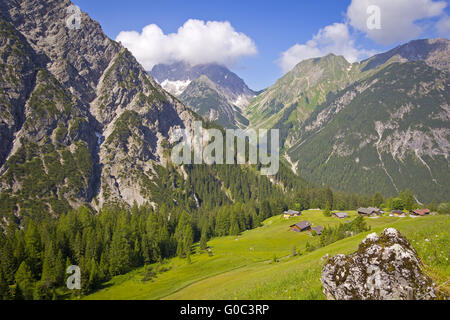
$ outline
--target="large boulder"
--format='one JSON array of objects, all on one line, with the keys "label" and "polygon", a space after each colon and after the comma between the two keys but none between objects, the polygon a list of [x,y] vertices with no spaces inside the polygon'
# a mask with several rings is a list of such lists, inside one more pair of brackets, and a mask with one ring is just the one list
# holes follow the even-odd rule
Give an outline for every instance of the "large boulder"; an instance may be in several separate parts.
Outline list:
[{"label": "large boulder", "polygon": [[324,288],[324,293],[329,300],[428,300],[436,298],[432,280],[421,270],[422,264],[416,252],[407,239],[400,234],[396,229],[390,228],[385,230],[380,236],[375,233],[369,235],[362,242],[356,252],[346,256],[341,254],[330,259],[323,268],[321,280]]}]

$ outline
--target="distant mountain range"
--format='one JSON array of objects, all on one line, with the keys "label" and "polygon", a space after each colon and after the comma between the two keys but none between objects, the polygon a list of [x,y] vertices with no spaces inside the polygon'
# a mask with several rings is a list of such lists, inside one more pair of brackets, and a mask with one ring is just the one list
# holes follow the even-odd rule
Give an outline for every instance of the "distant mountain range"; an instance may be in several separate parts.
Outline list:
[{"label": "distant mountain range", "polygon": [[248,125],[248,120],[243,116],[243,112],[251,100],[256,96],[255,92],[248,88],[244,81],[225,67],[215,64],[211,64],[191,66],[183,61],[169,65],[158,64],[149,72],[161,85],[166,90],[180,99],[185,104],[205,118],[215,122],[227,128],[231,128],[244,127]]},{"label": "distant mountain range", "polygon": [[449,40],[444,39],[416,40],[385,53],[376,55],[360,63],[349,64],[344,58],[333,55],[302,61],[291,71],[251,102],[245,113],[254,127],[277,128],[281,130],[286,157],[296,173],[318,183],[342,190],[369,194],[378,191],[388,195],[394,195],[407,188],[412,189],[419,201],[444,200],[450,197],[449,155],[450,147],[450,90],[449,86],[450,58]]}]

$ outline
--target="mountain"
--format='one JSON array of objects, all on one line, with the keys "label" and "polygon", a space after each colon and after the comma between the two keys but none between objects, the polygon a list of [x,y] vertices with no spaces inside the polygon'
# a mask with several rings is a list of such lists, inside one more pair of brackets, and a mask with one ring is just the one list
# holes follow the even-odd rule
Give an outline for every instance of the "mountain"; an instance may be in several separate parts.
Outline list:
[{"label": "mountain", "polygon": [[152,179],[154,167],[163,160],[163,144],[167,143],[170,131],[179,127],[187,127],[197,116],[168,94],[149,76],[127,49],[105,36],[99,24],[83,13],[80,30],[70,30],[66,25],[67,9],[72,3],[66,0],[34,1],[17,1],[0,0],[1,18],[0,61],[2,70],[1,93],[2,104],[1,117],[0,181],[1,199],[7,198],[10,210],[32,213],[37,208],[46,209],[54,213],[87,202],[100,206],[107,202],[143,203],[149,192],[144,186],[144,181]]},{"label": "mountain", "polygon": [[245,115],[249,118],[251,127],[258,127],[270,129],[275,128],[281,129],[282,133],[283,142],[287,140],[287,146],[291,145],[295,139],[295,135],[290,137],[298,128],[301,122],[303,122],[318,105],[325,102],[328,94],[343,89],[358,78],[359,72],[358,64],[350,64],[342,57],[331,54],[321,58],[309,59],[301,62],[272,86],[256,97],[250,104],[246,110]]},{"label": "mountain", "polygon": [[329,98],[326,103],[318,107],[302,126],[299,132],[300,140],[288,150],[287,154],[299,174],[319,183],[350,192],[358,192],[368,194],[379,191],[386,195],[392,196],[407,188],[413,192],[417,200],[423,202],[439,201],[450,197],[450,175],[448,158],[450,150],[450,76],[448,72],[431,67],[424,61],[412,61],[391,63],[368,78],[359,81]]},{"label": "mountain", "polygon": [[[304,180],[288,175],[288,169],[281,164],[280,173],[274,177],[261,176],[256,166],[174,166],[170,160],[170,150],[178,143],[171,134],[176,129],[184,128],[192,132],[194,122],[203,119],[162,88],[143,68],[126,48],[105,36],[99,24],[82,12],[80,29],[71,29],[66,26],[67,10],[72,4],[69,0],[26,0],[19,3],[13,0],[0,0],[0,159],[0,225],[14,221],[20,225],[27,216],[37,220],[50,214],[55,217],[71,209],[86,205],[98,210],[109,204],[129,205],[149,203],[155,207],[174,206],[191,210],[204,206],[210,208],[226,204],[265,200],[272,196],[283,194],[283,187],[305,186]],[[215,83],[202,78],[198,81],[222,94]],[[214,124],[204,123],[207,127]]]},{"label": "mountain", "polygon": [[446,39],[422,39],[420,40],[415,40],[403,45],[401,45],[394,49],[382,54],[378,54],[362,62],[362,71],[365,71],[377,68],[390,61],[394,62],[423,61],[428,65],[437,69],[442,70],[450,71],[450,58],[449,41]]},{"label": "mountain", "polygon": [[324,57],[302,61],[272,86],[254,99],[244,113],[250,121],[250,127],[279,128],[286,157],[295,172],[311,181],[345,191],[369,194],[380,191],[387,195],[394,195],[407,188],[413,190],[419,201],[444,200],[449,198],[448,170],[449,142],[448,75],[450,63],[450,41],[443,39],[425,39],[412,41],[384,53],[378,54],[362,62],[350,64],[343,58],[331,54]]},{"label": "mountain", "polygon": [[[169,65],[160,64],[155,66],[150,73],[161,85],[161,86],[172,94],[178,97],[181,101],[204,117],[212,120],[228,128],[243,127],[249,123],[242,114],[242,110],[246,108],[250,101],[257,94],[249,88],[244,81],[225,67],[215,64],[210,64],[191,66],[183,61]],[[205,96],[201,96],[204,92]]]},{"label": "mountain", "polygon": [[179,98],[184,104],[209,121],[217,123],[225,128],[241,128],[245,127],[249,124],[247,119],[242,115],[242,111],[239,107],[228,102],[228,99],[222,92],[215,83],[210,80],[207,76],[203,75],[191,82],[179,97]]},{"label": "mountain", "polygon": [[325,102],[329,94],[333,94],[345,88],[356,81],[370,77],[381,69],[395,62],[423,61],[429,66],[442,70],[450,70],[450,53],[448,39],[423,39],[409,42],[385,53],[379,54],[359,63],[350,64],[343,57],[330,54],[324,57],[305,60],[301,62],[269,88],[252,101],[246,110],[245,114],[250,121],[250,127],[277,128],[281,130],[284,147],[287,149],[295,144],[299,138],[298,133],[303,123],[316,108]]}]

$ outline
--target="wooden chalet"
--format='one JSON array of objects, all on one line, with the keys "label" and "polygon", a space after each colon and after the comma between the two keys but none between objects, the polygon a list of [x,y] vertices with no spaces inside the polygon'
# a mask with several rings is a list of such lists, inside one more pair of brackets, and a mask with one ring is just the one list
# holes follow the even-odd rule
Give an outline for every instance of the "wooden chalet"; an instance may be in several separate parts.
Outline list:
[{"label": "wooden chalet", "polygon": [[365,215],[365,216],[369,216],[380,215],[384,213],[381,209],[377,208],[370,207],[368,208],[359,208],[358,210],[358,214]]},{"label": "wooden chalet", "polygon": [[400,217],[401,216],[405,216],[405,212],[404,212],[400,210],[392,210],[392,213],[390,213],[394,216]]},{"label": "wooden chalet", "polygon": [[432,212],[428,209],[417,209],[410,212],[411,215],[419,216],[423,216],[428,215]]},{"label": "wooden chalet", "polygon": [[323,232],[324,228],[321,226],[315,226],[317,227],[312,227],[311,230],[311,234],[312,232],[313,230],[317,235],[321,235]]},{"label": "wooden chalet", "polygon": [[296,232],[302,232],[311,230],[311,226],[312,226],[310,222],[306,221],[303,221],[296,224],[290,226],[290,230]]},{"label": "wooden chalet", "polygon": [[349,217],[348,213],[343,212],[339,212],[337,213],[333,213],[332,215],[337,218],[342,219],[348,218]]},{"label": "wooden chalet", "polygon": [[296,211],[292,210],[288,210],[290,211],[285,211],[284,214],[284,218],[288,219],[293,217],[297,217],[301,215],[301,212]]}]

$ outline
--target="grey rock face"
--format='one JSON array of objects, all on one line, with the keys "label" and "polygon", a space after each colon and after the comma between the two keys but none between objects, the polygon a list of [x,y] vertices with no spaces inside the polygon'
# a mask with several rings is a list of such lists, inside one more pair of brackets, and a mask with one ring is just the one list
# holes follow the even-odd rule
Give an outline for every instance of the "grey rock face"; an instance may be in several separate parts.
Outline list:
[{"label": "grey rock face", "polygon": [[[32,176],[32,163],[42,163],[43,176],[52,179],[44,185],[53,187],[40,193],[33,189],[28,193],[44,202],[70,198],[69,203],[74,206],[91,201],[100,205],[109,202],[127,203],[131,205],[136,201],[140,204],[151,200],[152,195],[142,188],[142,180],[151,180],[154,174],[152,168],[163,164],[163,145],[175,128],[190,128],[195,115],[176,99],[162,89],[125,48],[107,37],[98,23],[82,12],[80,29],[67,28],[66,21],[70,15],[66,10],[73,4],[68,0],[26,0],[22,1],[0,0],[0,126],[0,195],[11,197],[22,194],[24,182]],[[79,155],[86,160],[79,172],[69,170],[55,174],[54,169],[69,163],[61,158]],[[22,210],[21,202],[26,202],[26,198],[18,200],[17,210]],[[50,155],[54,161],[54,166],[47,167]],[[20,164],[27,168],[24,174],[16,165]],[[36,152],[27,154],[30,145]],[[72,167],[77,167],[76,160]]]},{"label": "grey rock face", "polygon": [[204,75],[201,76],[201,77],[191,82],[181,95],[179,97],[184,104],[189,107],[204,118],[212,122],[214,121],[225,128],[235,128],[246,125],[246,123],[241,124],[238,120],[244,119],[240,108],[228,102],[227,97],[223,95],[217,85]]},{"label": "grey rock face", "polygon": [[324,293],[329,300],[428,300],[436,298],[432,280],[421,271],[421,262],[416,252],[407,239],[400,234],[396,229],[388,228],[380,236],[375,233],[371,234],[361,243],[357,252],[349,255],[338,255],[330,259],[323,268],[321,281],[324,287]]}]

